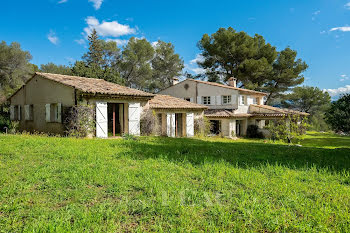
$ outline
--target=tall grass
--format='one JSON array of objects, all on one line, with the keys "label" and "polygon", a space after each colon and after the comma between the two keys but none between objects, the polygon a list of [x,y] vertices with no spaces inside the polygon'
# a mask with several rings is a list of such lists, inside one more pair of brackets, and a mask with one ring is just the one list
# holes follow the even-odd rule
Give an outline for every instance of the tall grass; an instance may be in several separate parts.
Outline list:
[{"label": "tall grass", "polygon": [[136,140],[117,140],[81,139],[20,135],[14,136],[0,135],[0,232],[32,231],[37,232],[75,232],[90,231],[94,232],[145,231],[226,231],[249,232],[254,231],[277,232],[298,232],[302,231],[319,232],[335,231],[346,232],[350,230],[350,138],[344,137],[342,148],[330,149],[327,140],[320,142],[317,135],[308,135],[305,146],[301,147],[266,143],[262,140],[244,140],[232,141],[224,139],[201,140],[197,139],[143,138]]}]

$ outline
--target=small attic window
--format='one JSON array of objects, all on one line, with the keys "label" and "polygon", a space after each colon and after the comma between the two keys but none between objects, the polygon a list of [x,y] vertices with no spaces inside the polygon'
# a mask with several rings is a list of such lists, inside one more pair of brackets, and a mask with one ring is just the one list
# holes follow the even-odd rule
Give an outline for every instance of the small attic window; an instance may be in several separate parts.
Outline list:
[{"label": "small attic window", "polygon": [[187,90],[189,88],[189,84],[186,83],[184,86],[185,89]]}]

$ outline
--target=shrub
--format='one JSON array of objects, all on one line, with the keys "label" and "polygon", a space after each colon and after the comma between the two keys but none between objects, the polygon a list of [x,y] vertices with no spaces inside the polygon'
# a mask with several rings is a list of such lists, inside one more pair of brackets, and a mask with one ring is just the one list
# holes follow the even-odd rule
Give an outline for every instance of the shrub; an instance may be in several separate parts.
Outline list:
[{"label": "shrub", "polygon": [[[305,134],[308,126],[306,117],[301,117],[297,115],[289,115],[289,116],[272,122],[267,126],[264,128],[268,129],[271,135],[271,139],[274,140],[281,140],[289,143],[293,140],[301,140]],[[287,124],[287,119],[289,122],[289,124]]]},{"label": "shrub", "polygon": [[195,117],[194,122],[194,129],[195,135],[200,136],[206,136],[210,134],[211,127],[212,127],[210,122],[207,118],[203,116],[204,117]]},{"label": "shrub", "polygon": [[95,112],[93,106],[85,105],[77,105],[79,106],[75,106],[68,108],[65,112],[64,122],[66,130],[67,135],[74,137],[86,137],[90,135],[94,134],[95,126]]},{"label": "shrub", "polygon": [[349,134],[350,132],[350,93],[348,94],[342,95],[338,100],[332,103],[330,109],[326,112],[325,117],[326,117],[326,121],[331,127],[334,131],[339,132],[343,132]]},{"label": "shrub", "polygon": [[264,137],[263,133],[259,131],[259,127],[256,125],[249,125],[247,128],[247,134],[246,134],[248,138],[264,138]]},{"label": "shrub", "polygon": [[11,128],[11,124],[9,110],[9,106],[4,104],[2,105],[0,105],[0,132],[6,131],[5,130],[5,128],[9,129]]},{"label": "shrub", "polygon": [[161,125],[159,125],[159,124],[156,117],[156,113],[152,110],[149,109],[142,112],[140,122],[140,127],[141,135],[149,136],[150,135],[160,135],[161,133]]}]

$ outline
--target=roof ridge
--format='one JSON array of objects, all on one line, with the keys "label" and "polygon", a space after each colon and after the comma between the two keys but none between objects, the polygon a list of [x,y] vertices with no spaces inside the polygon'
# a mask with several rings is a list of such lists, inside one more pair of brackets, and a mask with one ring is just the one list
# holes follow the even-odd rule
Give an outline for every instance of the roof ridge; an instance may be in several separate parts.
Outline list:
[{"label": "roof ridge", "polygon": [[202,83],[215,86],[219,86],[225,88],[233,89],[241,91],[252,92],[254,93],[267,95],[267,93],[259,91],[258,91],[247,89],[236,87],[231,86],[219,83],[207,81],[193,79],[191,78],[187,78],[189,79],[185,79],[184,81],[188,80],[193,81],[200,83]]}]

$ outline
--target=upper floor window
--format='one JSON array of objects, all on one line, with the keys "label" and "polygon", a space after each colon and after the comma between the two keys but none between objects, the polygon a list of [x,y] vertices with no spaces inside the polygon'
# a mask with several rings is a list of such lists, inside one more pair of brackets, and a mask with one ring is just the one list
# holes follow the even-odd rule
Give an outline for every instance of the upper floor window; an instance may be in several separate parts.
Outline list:
[{"label": "upper floor window", "polygon": [[232,99],[231,95],[225,95],[227,96],[222,96],[222,103],[225,104],[230,104],[231,102],[231,97]]},{"label": "upper floor window", "polygon": [[246,105],[245,97],[246,96],[242,95],[240,97],[240,105]]},{"label": "upper floor window", "polygon": [[210,96],[203,96],[202,99],[202,103],[205,105],[210,105],[211,104],[211,100]]},{"label": "upper floor window", "polygon": [[259,98],[257,97],[255,98],[253,98],[253,104],[257,105],[259,102]]}]

